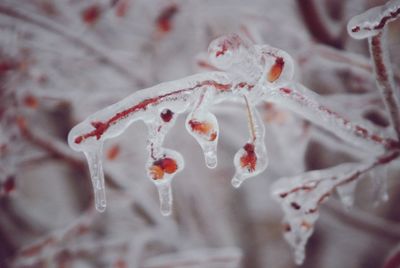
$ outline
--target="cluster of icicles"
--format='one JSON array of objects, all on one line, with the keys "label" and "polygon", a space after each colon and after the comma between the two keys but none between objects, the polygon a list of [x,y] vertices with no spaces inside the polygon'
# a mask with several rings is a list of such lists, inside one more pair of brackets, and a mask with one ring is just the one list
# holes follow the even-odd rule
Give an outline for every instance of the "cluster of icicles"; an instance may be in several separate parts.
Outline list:
[{"label": "cluster of icicles", "polygon": [[[264,142],[265,130],[260,116],[255,107],[260,102],[268,101],[282,105],[309,120],[331,131],[351,144],[376,156],[384,152],[390,144],[390,140],[371,133],[364,127],[352,123],[326,107],[322,98],[302,85],[292,81],[294,69],[293,60],[286,52],[266,45],[252,45],[234,33],[214,40],[209,47],[209,64],[219,71],[198,74],[179,80],[163,83],[153,87],[136,92],[121,101],[95,113],[73,128],[69,134],[68,141],[72,149],[84,152],[88,162],[94,191],[96,209],[101,212],[106,209],[106,199],[102,161],[102,148],[105,140],[119,135],[133,122],[141,120],[147,125],[149,133],[147,144],[148,156],[146,167],[148,177],[158,188],[162,215],[170,215],[172,205],[171,181],[184,167],[183,157],[177,151],[163,147],[164,138],[173,125],[178,115],[188,112],[185,124],[188,131],[201,146],[207,167],[214,169],[217,165],[217,147],[219,132],[217,119],[208,109],[216,104],[233,99],[243,100],[246,105],[249,124],[249,139],[235,155],[234,160],[236,171],[231,184],[237,188],[243,181],[264,171],[268,163],[267,151]],[[295,178],[281,179],[274,185],[273,190],[277,200],[282,204],[285,215],[284,221],[286,228],[285,237],[295,251],[296,263],[301,264],[304,259],[304,247],[314,228],[314,224],[318,217],[318,208],[327,195],[335,188],[348,206],[352,201],[350,197],[355,183],[345,185],[347,178],[351,177],[353,170],[361,170],[368,165],[364,163],[359,165],[346,165],[323,171],[316,171],[304,174]],[[392,0],[382,7],[375,8],[353,19],[348,26],[349,33],[355,38],[371,37],[380,32],[382,24],[392,20],[399,14],[400,0]]]},{"label": "cluster of icicles", "polygon": [[161,211],[163,215],[169,215],[171,211],[172,198],[171,189],[171,181],[184,167],[183,157],[177,151],[163,147],[163,139],[174,124],[178,115],[190,110],[185,123],[187,131],[197,140],[203,151],[207,167],[214,169],[217,165],[217,148],[219,129],[217,119],[209,110],[211,106],[228,99],[237,98],[243,99],[246,103],[249,120],[250,138],[237,153],[234,158],[236,172],[232,180],[233,187],[238,187],[246,179],[260,173],[266,168],[268,160],[264,140],[264,127],[260,116],[255,108],[258,102],[262,101],[266,86],[272,88],[281,87],[293,77],[293,65],[292,60],[288,54],[280,50],[267,46],[251,46],[236,34],[232,34],[214,40],[209,47],[209,62],[221,71],[198,74],[179,80],[160,84],[154,87],[139,91],[116,103],[92,115],[71,130],[68,139],[69,144],[74,150],[83,152],[87,158],[94,190],[96,210],[104,211],[106,207],[104,177],[102,165],[102,147],[105,140],[119,135],[132,123],[141,119],[148,127],[149,134],[147,142],[148,158],[146,167],[148,177],[156,186],[159,192]]}]

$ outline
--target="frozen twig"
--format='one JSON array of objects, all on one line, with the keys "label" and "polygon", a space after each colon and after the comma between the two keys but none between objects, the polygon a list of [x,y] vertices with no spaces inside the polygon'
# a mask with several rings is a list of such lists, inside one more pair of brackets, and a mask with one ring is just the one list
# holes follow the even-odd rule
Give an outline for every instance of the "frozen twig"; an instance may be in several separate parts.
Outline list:
[{"label": "frozen twig", "polygon": [[391,123],[396,133],[398,141],[400,138],[400,107],[398,101],[397,91],[395,89],[395,85],[389,59],[387,53],[387,48],[385,45],[385,35],[386,31],[384,30],[375,36],[369,38],[369,44],[372,57],[374,65],[374,70],[376,78],[377,83],[381,93],[382,97],[387,109]]},{"label": "frozen twig", "polygon": [[335,134],[341,138],[365,151],[373,152],[375,154],[398,147],[399,145],[396,141],[389,138],[382,137],[379,135],[375,134],[364,126],[352,122],[337,112],[324,105],[323,99],[317,94],[308,89],[302,85],[297,83],[294,83],[278,89],[267,92],[265,99],[279,104],[297,113],[316,124],[319,125]]},{"label": "frozen twig", "polygon": [[298,83],[292,82],[294,65],[290,56],[283,51],[264,45],[252,45],[242,39],[238,35],[233,34],[215,39],[209,46],[209,63],[220,71],[197,74],[179,80],[168,82],[137,92],[118,102],[90,116],[71,130],[68,139],[69,144],[75,151],[81,151],[87,155],[96,199],[97,209],[102,212],[105,207],[104,183],[102,176],[102,146],[104,141],[119,135],[135,121],[144,121],[149,128],[147,174],[149,179],[156,185],[159,192],[162,215],[169,215],[171,211],[172,197],[170,184],[175,175],[183,169],[184,165],[183,157],[177,152],[163,147],[164,138],[172,127],[178,115],[189,111],[186,123],[187,130],[198,142],[203,150],[207,166],[214,169],[216,162],[216,149],[219,133],[219,127],[215,116],[209,112],[209,108],[226,100],[244,99],[246,103],[250,133],[249,141],[235,154],[234,161],[236,172],[232,181],[233,186],[238,187],[244,180],[260,173],[266,168],[268,160],[264,140],[265,132],[263,122],[254,106],[264,101],[277,103],[328,130],[349,143],[373,155],[377,159],[359,164],[346,164],[327,170],[310,172],[295,178],[280,180],[275,187],[278,198],[282,203],[286,214],[285,219],[288,223],[286,237],[296,251],[296,262],[301,263],[304,259],[304,247],[318,217],[318,208],[336,188],[351,190],[360,176],[378,166],[385,165],[398,157],[399,142],[376,134],[361,124],[352,122],[327,106],[320,96]]},{"label": "frozen twig", "polygon": [[314,229],[314,225],[319,215],[319,208],[338,187],[354,187],[354,183],[363,175],[378,166],[385,165],[397,159],[400,154],[398,150],[386,153],[372,161],[361,164],[343,164],[330,169],[307,172],[299,176],[281,179],[274,184],[273,189],[273,194],[276,200],[282,204],[285,215],[284,220],[285,237],[294,249],[296,262],[297,264],[301,264],[304,259],[305,244],[312,233]]},{"label": "frozen twig", "polygon": [[372,8],[363,13],[351,19],[348,24],[348,32],[353,38],[360,39],[368,38],[370,51],[373,62],[373,67],[376,81],[390,118],[391,123],[396,133],[398,141],[400,138],[400,114],[399,97],[395,85],[393,73],[388,54],[386,44],[386,27],[388,23],[396,19],[400,16],[400,0],[390,0],[385,5]]}]

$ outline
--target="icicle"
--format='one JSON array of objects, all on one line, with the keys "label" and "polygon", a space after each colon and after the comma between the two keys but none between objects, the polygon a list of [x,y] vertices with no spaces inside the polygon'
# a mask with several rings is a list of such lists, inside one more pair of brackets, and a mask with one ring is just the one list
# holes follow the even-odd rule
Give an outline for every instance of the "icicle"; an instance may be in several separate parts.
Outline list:
[{"label": "icicle", "polygon": [[91,149],[93,150],[84,151],[88,164],[91,178],[94,192],[95,205],[96,209],[100,212],[104,212],[106,208],[106,196],[105,191],[104,174],[102,164],[102,143],[99,143],[96,147]]},{"label": "icicle", "polygon": [[162,215],[164,216],[168,216],[171,214],[172,210],[172,196],[171,183],[169,182],[165,182],[157,184],[156,185],[159,194],[160,206],[160,210]]},{"label": "icicle", "polygon": [[212,113],[206,112],[208,113],[196,113],[196,117],[192,114],[189,115],[186,121],[186,127],[188,131],[197,141],[201,147],[203,151],[205,159],[206,164],[208,168],[215,168],[217,165],[217,149],[218,137],[219,129],[216,117]]},{"label": "icicle", "polygon": [[342,202],[347,209],[348,209],[353,206],[354,202],[354,194],[357,183],[357,181],[352,181],[352,182],[344,184],[345,185],[339,186],[336,189],[336,190]]},{"label": "icicle", "polygon": [[161,149],[159,155],[155,156],[156,155],[150,156],[147,165],[147,170],[148,178],[155,184],[157,188],[159,193],[160,203],[160,207],[161,213],[165,216],[170,215],[171,211],[172,202],[171,183],[176,174],[183,170],[184,166],[184,161],[182,156],[177,152],[172,150],[166,149]]},{"label": "icicle", "polygon": [[279,179],[272,187],[272,191],[274,199],[281,204],[285,215],[284,220],[284,236],[293,249],[296,264],[299,265],[303,263],[306,243],[313,232],[315,224],[319,216],[319,208],[322,203],[325,202],[337,185],[343,184],[344,185],[349,184],[348,179],[357,175],[360,170],[366,170],[368,166],[352,164],[343,164],[333,168],[308,172],[298,176]]},{"label": "icicle", "polygon": [[249,103],[246,97],[245,98],[248,111],[249,130],[250,128],[251,137],[247,143],[236,153],[234,159],[234,163],[236,170],[231,182],[234,188],[238,188],[242,184],[244,180],[257,175],[264,171],[266,169],[268,162],[268,158],[264,140],[265,138],[265,129],[261,118],[259,114],[253,105]]},{"label": "icicle", "polygon": [[293,250],[294,256],[294,260],[297,265],[302,265],[305,259],[305,250],[306,244],[308,240],[313,233],[314,229],[314,225],[319,216],[318,213],[314,213],[305,217],[295,217],[292,219],[285,218],[283,226],[284,228],[284,236],[286,240],[291,246]]},{"label": "icicle", "polygon": [[156,185],[159,195],[161,215],[167,216],[171,214],[172,208],[172,199],[171,182],[175,175],[183,169],[184,165],[183,157],[178,152],[168,149],[163,148],[162,146],[165,136],[173,125],[176,119],[176,117],[171,109],[165,108],[158,115],[150,120],[146,121],[149,130],[148,145],[149,158],[146,166],[148,178]]},{"label": "icicle", "polygon": [[188,116],[185,124],[186,128],[190,135],[194,137],[201,147],[203,152],[206,164],[208,168],[215,168],[217,165],[217,148],[219,132],[219,128],[217,120],[215,116],[211,113],[207,111],[208,105],[211,102],[214,95],[206,88],[200,95],[198,100],[192,112]]},{"label": "icicle", "polygon": [[387,181],[387,175],[388,177],[387,170],[387,166],[378,166],[370,171],[370,176],[374,183],[374,194],[375,204],[373,205],[378,205],[379,202],[387,202],[389,199]]}]

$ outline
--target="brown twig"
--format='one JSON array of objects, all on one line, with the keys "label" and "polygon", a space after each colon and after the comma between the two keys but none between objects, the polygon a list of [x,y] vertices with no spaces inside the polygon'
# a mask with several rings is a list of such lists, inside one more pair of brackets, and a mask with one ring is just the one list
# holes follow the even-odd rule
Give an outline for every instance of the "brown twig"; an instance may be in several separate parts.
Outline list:
[{"label": "brown twig", "polygon": [[375,77],[384,103],[388,112],[391,123],[396,133],[398,141],[400,138],[400,107],[396,98],[395,85],[393,75],[390,70],[391,70],[390,62],[385,51],[388,48],[384,46],[384,38],[386,38],[386,31],[384,30],[369,39],[370,51],[373,61]]}]

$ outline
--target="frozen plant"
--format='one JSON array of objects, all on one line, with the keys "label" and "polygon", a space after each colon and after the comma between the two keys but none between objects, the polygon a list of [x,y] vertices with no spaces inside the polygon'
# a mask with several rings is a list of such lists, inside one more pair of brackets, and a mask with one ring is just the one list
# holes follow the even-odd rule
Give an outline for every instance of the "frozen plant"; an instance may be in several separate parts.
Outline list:
[{"label": "frozen plant", "polygon": [[232,180],[233,187],[239,187],[243,181],[264,171],[268,162],[267,152],[264,142],[265,130],[255,106],[263,102],[276,103],[327,129],[339,137],[367,152],[372,159],[367,159],[361,164],[346,164],[330,169],[306,173],[295,178],[280,179],[273,188],[274,195],[283,206],[285,214],[285,237],[294,249],[296,263],[301,264],[304,259],[304,250],[306,242],[312,233],[320,206],[336,188],[347,205],[352,205],[351,196],[355,183],[360,176],[378,166],[386,165],[399,157],[399,139],[400,135],[398,106],[394,90],[393,76],[381,45],[381,37],[386,22],[391,21],[399,14],[398,1],[391,1],[382,8],[376,8],[352,20],[349,24],[350,33],[357,38],[369,35],[372,56],[374,61],[374,72],[397,134],[397,140],[380,136],[361,124],[352,122],[324,104],[324,100],[320,96],[293,80],[294,66],[292,58],[284,51],[265,45],[254,45],[235,34],[220,37],[211,43],[208,50],[209,64],[219,71],[198,74],[142,90],[92,115],[71,130],[68,140],[71,147],[75,150],[84,152],[88,161],[95,195],[96,208],[100,211],[104,211],[106,204],[101,155],[104,141],[119,135],[132,123],[138,120],[144,121],[149,128],[147,173],[149,178],[158,188],[163,215],[171,214],[172,193],[170,184],[174,176],[185,167],[182,156],[174,150],[163,148],[162,144],[165,136],[179,114],[190,111],[185,123],[188,131],[198,142],[203,150],[206,164],[210,169],[217,165],[216,152],[219,130],[216,118],[208,109],[212,106],[228,100],[243,100],[246,105],[250,137],[247,143],[235,154],[234,161],[236,172]]},{"label": "frozen plant", "polygon": [[[0,267],[110,267],[114,268],[157,267],[295,267],[286,247],[292,247],[296,261],[310,268],[365,267],[394,266],[398,263],[400,231],[397,223],[399,212],[396,198],[400,190],[396,177],[400,169],[399,156],[398,86],[400,81],[398,44],[400,40],[398,32],[398,1],[372,0],[337,1],[333,0],[231,0],[207,1],[161,0],[1,0],[0,5]],[[72,151],[67,142],[69,130],[83,120],[69,137],[69,142],[79,153]],[[382,5],[350,21],[355,15],[376,5]],[[383,256],[393,249],[386,262]],[[202,53],[217,36],[207,52]],[[84,121],[85,116],[98,112]]]},{"label": "frozen plant", "polygon": [[[373,62],[373,69],[376,82],[397,138],[393,140],[385,139],[385,141],[380,137],[370,134],[369,130],[359,126],[355,126],[355,134],[363,138],[373,140],[384,145],[381,149],[375,148],[370,153],[375,155],[373,160],[367,159],[362,164],[343,164],[329,169],[309,172],[296,177],[280,179],[273,187],[273,192],[277,200],[282,203],[285,216],[284,222],[285,237],[294,249],[295,253],[295,260],[297,264],[303,264],[305,245],[312,232],[317,219],[319,207],[336,189],[345,206],[352,206],[355,185],[364,174],[378,168],[382,170],[379,175],[372,173],[376,180],[386,180],[385,175],[386,165],[399,157],[400,127],[400,120],[399,97],[385,44],[386,40],[386,24],[396,19],[400,14],[400,0],[390,0],[385,5],[372,8],[350,20],[347,27],[350,35],[357,39],[368,38],[371,57]],[[387,199],[386,188],[381,191],[383,201]],[[345,119],[338,117],[337,119],[346,125],[350,122]],[[328,111],[328,113],[338,116],[335,112]],[[381,187],[385,187],[386,183],[384,181]],[[303,101],[303,96],[298,97]]]}]

